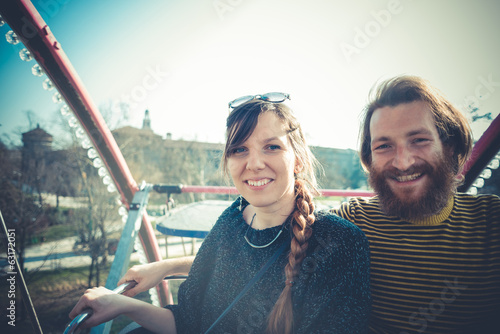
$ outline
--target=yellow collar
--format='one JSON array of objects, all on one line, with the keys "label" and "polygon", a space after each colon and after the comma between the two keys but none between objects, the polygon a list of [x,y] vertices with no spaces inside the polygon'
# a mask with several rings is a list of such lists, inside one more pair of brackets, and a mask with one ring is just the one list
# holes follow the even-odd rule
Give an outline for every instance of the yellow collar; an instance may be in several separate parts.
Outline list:
[{"label": "yellow collar", "polygon": [[451,196],[446,206],[442,209],[440,213],[432,216],[426,217],[419,219],[411,220],[407,220],[410,222],[417,225],[436,225],[440,224],[449,217],[450,214],[453,208],[454,202],[454,196]]}]

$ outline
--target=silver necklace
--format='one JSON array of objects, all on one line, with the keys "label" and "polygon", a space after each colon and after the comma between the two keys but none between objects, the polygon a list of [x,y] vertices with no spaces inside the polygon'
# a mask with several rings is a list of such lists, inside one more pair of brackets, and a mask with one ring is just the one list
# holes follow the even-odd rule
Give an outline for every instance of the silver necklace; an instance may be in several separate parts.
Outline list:
[{"label": "silver necklace", "polygon": [[246,241],[251,247],[259,249],[268,247],[269,246],[274,243],[281,234],[283,230],[285,223],[282,224],[282,228],[281,229],[274,239],[268,243],[264,245],[255,245],[249,241],[248,237],[247,236],[248,232],[250,229],[253,223],[256,213],[254,213],[250,224],[247,229],[246,234],[245,232],[244,238]]}]

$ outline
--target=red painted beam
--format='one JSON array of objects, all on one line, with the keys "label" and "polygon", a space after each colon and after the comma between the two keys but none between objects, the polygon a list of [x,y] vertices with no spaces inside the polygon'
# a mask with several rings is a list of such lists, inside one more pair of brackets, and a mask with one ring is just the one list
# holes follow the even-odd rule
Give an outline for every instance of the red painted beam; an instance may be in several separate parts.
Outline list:
[{"label": "red painted beam", "polygon": [[[125,204],[129,204],[138,188],[121,153],[115,140],[80,78],[67,57],[59,43],[32,3],[27,0],[1,0],[0,5],[0,14],[34,57],[54,84],[84,128],[107,168]],[[139,235],[149,263],[161,259],[160,250],[152,227],[145,213]],[[166,283],[160,286],[160,302],[165,305],[167,301],[167,287]]]},{"label": "red painted beam", "polygon": [[457,189],[460,191],[465,192],[472,184],[493,158],[500,150],[500,115],[497,116],[475,144],[471,155],[464,168],[462,175],[464,175],[464,183]]},{"label": "red painted beam", "polygon": [[[201,193],[234,194],[238,194],[237,188],[233,187],[204,186],[181,186],[181,192],[184,193],[192,192],[193,193]],[[342,197],[370,197],[374,195],[374,193],[370,191],[339,190],[328,189],[320,190],[320,191],[323,196]]]}]

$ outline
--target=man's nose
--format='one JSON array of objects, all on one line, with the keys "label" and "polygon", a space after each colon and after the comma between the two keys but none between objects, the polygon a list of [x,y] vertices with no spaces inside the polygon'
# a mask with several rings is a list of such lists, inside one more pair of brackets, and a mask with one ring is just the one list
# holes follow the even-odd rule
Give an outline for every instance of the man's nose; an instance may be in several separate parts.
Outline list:
[{"label": "man's nose", "polygon": [[392,162],[393,167],[394,167],[402,171],[404,171],[408,169],[414,164],[415,160],[412,153],[408,148],[404,147],[399,147],[396,149],[396,153]]}]

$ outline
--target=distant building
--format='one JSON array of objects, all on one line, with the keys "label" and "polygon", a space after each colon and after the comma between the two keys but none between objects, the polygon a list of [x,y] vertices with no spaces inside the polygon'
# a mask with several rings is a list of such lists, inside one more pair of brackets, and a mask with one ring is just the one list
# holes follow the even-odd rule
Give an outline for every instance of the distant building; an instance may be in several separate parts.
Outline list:
[{"label": "distant building", "polygon": [[35,191],[39,194],[39,202],[42,203],[41,194],[44,182],[45,182],[46,170],[47,161],[52,152],[52,148],[53,136],[44,130],[37,124],[36,128],[27,132],[22,134],[23,147],[21,151],[21,173],[23,176],[23,182],[27,188],[24,189],[32,193]]},{"label": "distant building", "polygon": [[22,134],[22,138],[24,149],[28,151],[37,151],[41,150],[44,151],[50,151],[52,148],[53,136],[44,130],[37,124],[36,128],[32,130]]},{"label": "distant building", "polygon": [[48,153],[52,151],[53,136],[44,130],[37,124],[36,128],[22,134],[22,139],[23,143],[21,168],[22,172],[28,172],[35,167],[33,166],[38,167],[42,160],[46,157]]},{"label": "distant building", "polygon": [[142,128],[143,130],[147,130],[152,131],[151,126],[151,121],[149,113],[149,110],[146,110],[145,112],[145,116],[144,116]]}]

